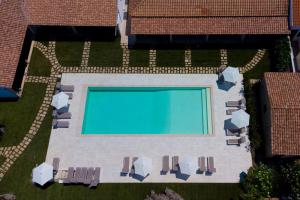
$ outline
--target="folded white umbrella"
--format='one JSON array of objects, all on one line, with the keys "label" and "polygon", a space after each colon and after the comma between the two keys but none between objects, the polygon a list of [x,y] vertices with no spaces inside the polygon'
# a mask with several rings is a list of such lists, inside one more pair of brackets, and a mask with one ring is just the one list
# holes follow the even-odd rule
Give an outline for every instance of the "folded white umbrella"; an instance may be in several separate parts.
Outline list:
[{"label": "folded white umbrella", "polygon": [[250,116],[248,113],[241,109],[240,110],[233,112],[232,115],[231,123],[233,123],[236,127],[241,128],[249,126]]},{"label": "folded white umbrella", "polygon": [[232,83],[236,83],[239,79],[240,74],[238,68],[236,68],[228,66],[222,73],[224,80],[224,81]]},{"label": "folded white umbrella", "polygon": [[68,104],[69,96],[63,92],[61,92],[53,96],[52,100],[51,105],[57,109],[60,109],[67,106]]},{"label": "folded white umbrella", "polygon": [[143,177],[145,177],[151,173],[152,169],[152,160],[150,158],[142,156],[143,157],[138,158],[133,164],[134,166],[135,174],[137,174]]},{"label": "folded white umbrella", "polygon": [[48,182],[53,179],[53,166],[45,163],[43,163],[37,167],[33,169],[32,176],[32,180],[33,182],[38,184],[42,186],[46,184]]},{"label": "folded white umbrella", "polygon": [[196,173],[196,172],[198,168],[197,162],[195,158],[189,157],[187,157],[179,161],[180,172],[183,174],[189,175],[189,176]]}]

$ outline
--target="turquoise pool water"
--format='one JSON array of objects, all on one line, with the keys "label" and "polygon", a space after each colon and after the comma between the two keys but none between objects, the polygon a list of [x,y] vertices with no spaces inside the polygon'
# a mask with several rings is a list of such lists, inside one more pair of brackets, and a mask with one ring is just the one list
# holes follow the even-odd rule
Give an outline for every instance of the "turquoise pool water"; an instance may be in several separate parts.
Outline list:
[{"label": "turquoise pool water", "polygon": [[84,117],[82,129],[82,134],[211,134],[212,130],[210,88],[198,87],[121,87],[89,87],[87,94]]}]

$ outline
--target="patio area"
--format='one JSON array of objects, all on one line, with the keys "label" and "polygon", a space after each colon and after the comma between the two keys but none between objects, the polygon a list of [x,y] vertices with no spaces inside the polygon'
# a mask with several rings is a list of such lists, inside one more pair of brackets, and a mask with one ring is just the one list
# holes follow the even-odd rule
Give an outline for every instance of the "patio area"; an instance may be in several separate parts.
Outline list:
[{"label": "patio area", "polygon": [[[226,139],[237,138],[236,136],[226,136],[224,126],[226,120],[230,119],[231,115],[226,115],[226,109],[225,102],[234,100],[234,101],[242,99],[242,76],[241,74],[238,83],[228,91],[220,89],[217,84],[218,76],[214,74],[190,74],[188,75],[162,74],[85,74],[63,73],[61,83],[67,85],[74,85],[75,89],[73,99],[69,101],[70,105],[69,111],[73,114],[70,120],[70,127],[66,129],[52,129],[47,153],[46,162],[51,164],[54,157],[60,157],[60,170],[66,170],[70,167],[101,167],[100,183],[131,183],[140,181],[128,176],[119,176],[123,165],[123,158],[127,156],[134,157],[146,156],[152,159],[153,166],[150,175],[142,182],[149,182],[156,183],[163,182],[167,183],[184,182],[209,183],[237,183],[240,179],[240,173],[247,170],[252,165],[251,154],[248,148],[249,144],[248,137],[245,142],[239,146],[226,144]],[[86,90],[87,86],[208,86],[212,88],[213,134],[208,136],[194,135],[93,135],[84,136],[80,134],[81,130],[86,94]],[[167,173],[165,176],[160,174],[162,167],[162,157],[166,155],[173,156],[179,156],[179,160],[184,159],[186,157],[192,157],[197,162],[198,157],[214,157],[216,172],[211,175],[201,174],[193,174],[186,180],[178,179],[175,174]]]}]

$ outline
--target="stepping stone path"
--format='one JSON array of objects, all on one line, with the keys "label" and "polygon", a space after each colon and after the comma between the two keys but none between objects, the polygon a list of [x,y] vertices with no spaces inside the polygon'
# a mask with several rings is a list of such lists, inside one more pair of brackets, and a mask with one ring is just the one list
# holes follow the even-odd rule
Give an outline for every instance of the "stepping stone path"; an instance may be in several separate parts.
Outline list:
[{"label": "stepping stone path", "polygon": [[90,52],[91,43],[90,41],[86,41],[84,44],[83,52],[82,57],[81,67],[87,67],[88,65],[89,56]]},{"label": "stepping stone path", "polygon": [[123,65],[121,66],[126,67],[130,66],[129,65],[130,57],[130,52],[128,48],[129,47],[123,46],[123,63],[122,61]]},{"label": "stepping stone path", "polygon": [[185,51],[185,67],[191,67],[192,66],[192,62],[191,57],[192,53],[190,49],[186,50]]},{"label": "stepping stone path", "polygon": [[153,49],[149,51],[149,66],[152,67],[156,67],[156,50],[153,50]]},{"label": "stepping stone path", "polygon": [[220,51],[221,65],[223,65],[227,66],[228,65],[228,61],[227,50],[225,49],[221,49]]},{"label": "stepping stone path", "polygon": [[[134,73],[157,74],[167,73],[170,74],[183,74],[216,73],[218,67],[191,67],[191,50],[185,50],[185,67],[156,67],[156,50],[153,49],[149,51],[149,67],[129,67],[129,52],[128,48],[123,48],[123,66],[119,67],[92,67],[88,66],[89,53],[91,42],[89,41],[85,42],[83,52],[81,65],[79,66],[71,67],[61,66],[57,59],[55,51],[55,41],[50,41],[48,47],[39,42],[34,42],[34,48],[39,49],[52,65],[50,77],[36,76],[27,76],[25,73],[25,81],[27,82],[41,84],[47,84],[45,95],[43,101],[31,126],[21,142],[15,146],[5,147],[0,147],[0,155],[5,157],[5,161],[0,165],[0,182],[6,173],[16,160],[20,156],[30,143],[39,130],[49,109],[51,101],[55,88],[57,78],[61,77],[61,73]],[[260,49],[252,59],[244,66],[240,68],[241,73],[244,73],[254,68],[265,55],[266,50]],[[227,50],[223,49],[220,51],[222,64],[228,64],[227,57]]]}]

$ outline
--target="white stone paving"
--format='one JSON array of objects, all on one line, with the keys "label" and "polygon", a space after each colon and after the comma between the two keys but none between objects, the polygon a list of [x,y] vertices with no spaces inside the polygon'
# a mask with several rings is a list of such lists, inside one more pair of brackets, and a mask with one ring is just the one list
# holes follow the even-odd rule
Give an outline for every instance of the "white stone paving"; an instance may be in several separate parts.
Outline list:
[{"label": "white stone paving", "polygon": [[[251,153],[246,149],[249,144],[248,138],[246,143],[239,146],[230,146],[226,145],[226,139],[236,137],[231,137],[225,136],[224,125],[224,120],[231,118],[225,114],[225,102],[229,100],[239,100],[242,94],[240,92],[242,86],[240,81],[232,88],[228,92],[218,89],[216,82],[218,75],[210,74],[192,74],[186,75],[180,74],[176,75],[158,74],[71,74],[62,74],[62,84],[72,84],[76,87],[73,98],[70,102],[70,112],[72,112],[72,116],[69,129],[52,129],[46,160],[46,162],[51,164],[54,157],[60,157],[60,169],[66,169],[69,167],[101,167],[101,182],[105,183],[112,182],[140,182],[128,176],[124,177],[120,176],[120,172],[122,168],[123,157],[128,156],[132,157],[144,155],[153,159],[153,172],[142,182],[197,182],[234,183],[239,182],[239,176],[242,171],[247,171],[252,164]],[[90,85],[105,86],[208,86],[212,87],[212,105],[214,134],[210,136],[190,135],[96,135],[83,136],[80,134],[83,115],[86,92],[86,87]],[[190,156],[195,157],[195,163],[198,156],[213,156],[215,159],[215,165],[217,172],[212,175],[199,174],[195,174],[189,177],[186,181],[176,178],[175,174],[160,175],[163,155],[178,155],[180,159],[186,156]]]}]

